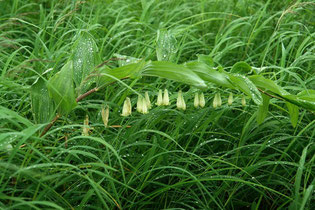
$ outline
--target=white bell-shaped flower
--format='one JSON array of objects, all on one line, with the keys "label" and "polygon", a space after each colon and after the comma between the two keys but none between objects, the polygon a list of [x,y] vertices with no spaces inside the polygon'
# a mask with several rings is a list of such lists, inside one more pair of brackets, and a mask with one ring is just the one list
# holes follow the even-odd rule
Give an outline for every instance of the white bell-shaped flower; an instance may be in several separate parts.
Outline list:
[{"label": "white bell-shaped flower", "polygon": [[233,95],[234,94],[230,93],[228,99],[228,105],[232,105],[233,101]]},{"label": "white bell-shaped flower", "polygon": [[164,90],[163,101],[163,105],[166,106],[170,104],[169,100],[169,96],[168,91],[167,89]]},{"label": "white bell-shaped flower", "polygon": [[182,94],[182,93],[181,89],[178,93],[177,102],[177,108],[180,110],[186,110],[186,104]]},{"label": "white bell-shaped flower", "polygon": [[131,105],[131,101],[129,97],[127,97],[124,102],[123,107],[122,113],[121,116],[127,117],[127,116],[131,115],[132,109]]},{"label": "white bell-shaped flower", "polygon": [[205,105],[205,100],[204,95],[202,92],[199,96],[199,105],[202,109]]},{"label": "white bell-shaped flower", "polygon": [[199,107],[199,96],[198,92],[195,93],[194,102],[194,107],[197,108]]},{"label": "white bell-shaped flower", "polygon": [[157,99],[156,105],[159,106],[163,105],[163,97],[162,90],[159,90],[158,96]]},{"label": "white bell-shaped flower", "polygon": [[109,108],[107,105],[105,110],[104,107],[102,107],[101,114],[103,122],[105,127],[108,127],[109,115]]}]

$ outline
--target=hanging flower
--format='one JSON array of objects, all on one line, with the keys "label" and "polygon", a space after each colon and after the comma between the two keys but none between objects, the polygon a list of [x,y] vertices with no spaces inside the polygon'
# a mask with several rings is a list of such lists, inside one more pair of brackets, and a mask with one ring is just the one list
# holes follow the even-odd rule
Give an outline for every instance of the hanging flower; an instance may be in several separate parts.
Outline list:
[{"label": "hanging flower", "polygon": [[162,90],[159,90],[158,97],[157,96],[157,101],[156,105],[159,106],[163,105],[163,101]]},{"label": "hanging flower", "polygon": [[103,122],[105,127],[108,127],[109,115],[109,108],[107,105],[105,110],[104,107],[102,107],[101,114]]},{"label": "hanging flower", "polygon": [[148,110],[149,109],[153,108],[152,107],[150,100],[150,98],[148,93],[146,90],[145,94],[145,98]]},{"label": "hanging flower", "polygon": [[142,114],[147,114],[148,112],[148,108],[146,99],[142,97]]},{"label": "hanging flower", "polygon": [[218,97],[216,93],[213,100],[213,108],[217,108],[218,106],[218,98],[217,100]]},{"label": "hanging flower", "polygon": [[233,95],[234,94],[230,93],[228,99],[228,105],[232,105],[233,101]]},{"label": "hanging flower", "polygon": [[120,115],[126,117],[130,115],[131,115],[132,110],[130,98],[128,97],[127,97],[124,102],[123,107],[122,114]]},{"label": "hanging flower", "polygon": [[164,90],[163,101],[163,105],[166,106],[170,104],[169,100],[169,96],[168,91],[167,89]]},{"label": "hanging flower", "polygon": [[198,92],[195,93],[194,102],[194,107],[197,108],[199,107],[199,96]]},{"label": "hanging flower", "polygon": [[204,95],[202,92],[199,96],[199,105],[202,109],[205,105],[205,100]]},{"label": "hanging flower", "polygon": [[138,97],[137,106],[137,110],[139,113],[146,114],[148,113],[147,102],[145,98],[141,96]]},{"label": "hanging flower", "polygon": [[89,123],[89,118],[87,114],[86,117],[84,121],[83,130],[82,135],[85,136],[89,136],[89,130],[90,132]]},{"label": "hanging flower", "polygon": [[186,104],[183,97],[181,89],[178,93],[177,104],[177,108],[180,110],[186,110]]},{"label": "hanging flower", "polygon": [[220,107],[222,104],[221,96],[220,93],[218,93],[217,98],[218,101],[217,102],[218,107]]}]

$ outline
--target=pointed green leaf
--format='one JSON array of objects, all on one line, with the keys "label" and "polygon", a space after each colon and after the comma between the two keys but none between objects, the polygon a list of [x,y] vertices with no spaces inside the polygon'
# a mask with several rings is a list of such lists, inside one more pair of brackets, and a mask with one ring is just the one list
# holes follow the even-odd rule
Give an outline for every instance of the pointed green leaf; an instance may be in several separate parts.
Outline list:
[{"label": "pointed green leaf", "polygon": [[289,113],[292,126],[295,127],[296,127],[298,120],[299,115],[299,111],[298,106],[295,105],[287,102],[286,104],[288,108]]},{"label": "pointed green leaf", "polygon": [[188,68],[182,65],[178,65],[170,62],[164,61],[155,61],[147,64],[144,68],[142,72],[142,75],[147,76],[156,76],[168,79],[174,80],[180,82],[200,88],[206,88],[207,86],[203,80],[195,73]]},{"label": "pointed green leaf", "polygon": [[136,63],[140,62],[141,59],[130,56],[123,55],[117,54],[115,53],[114,55],[118,60],[119,67],[134,63]]},{"label": "pointed green leaf", "polygon": [[255,85],[246,77],[242,75],[236,74],[228,74],[231,84],[249,96],[250,96],[257,105],[261,105],[263,100],[261,94]]},{"label": "pointed green leaf", "polygon": [[137,63],[134,63],[122,66],[117,68],[111,69],[107,67],[106,66],[98,70],[99,78],[98,85],[101,86],[106,85],[121,79],[128,78],[132,78],[141,77],[140,72],[145,64],[145,62],[143,61],[141,61]]},{"label": "pointed green leaf", "polygon": [[315,90],[308,89],[303,91],[298,94],[297,95],[298,98],[302,100],[306,100],[311,102],[315,102]]},{"label": "pointed green leaf", "polygon": [[205,64],[210,67],[214,67],[214,62],[211,56],[202,54],[198,54],[197,56],[198,58],[198,62],[204,63]]},{"label": "pointed green leaf", "polygon": [[260,75],[253,75],[248,77],[256,86],[264,90],[268,90],[273,92],[274,93],[282,95],[289,94],[287,91],[283,90],[283,88],[279,86],[273,81],[269,79],[267,79]]},{"label": "pointed green leaf", "polygon": [[177,49],[176,44],[177,42],[171,31],[170,31],[166,29],[161,29],[157,31],[156,49],[157,59],[159,61],[173,61],[176,55]]},{"label": "pointed green leaf", "polygon": [[252,69],[250,65],[243,61],[241,61],[236,63],[235,63],[232,68],[231,71],[231,73],[244,74],[244,75],[248,73],[250,73],[251,69]]},{"label": "pointed green leaf", "polygon": [[266,91],[270,91],[275,95],[281,98],[286,101],[296,105],[297,106],[302,107],[309,110],[315,111],[315,90],[305,90],[300,93],[297,95],[293,95],[284,90],[283,88],[279,86],[273,81],[269,79],[267,79],[260,75],[253,75],[255,76],[250,76],[249,78],[257,87],[262,89]]},{"label": "pointed green leaf", "polygon": [[309,110],[315,111],[315,102],[313,98],[309,98],[304,96],[300,96],[290,95],[276,95],[291,103],[299,107],[302,107]]},{"label": "pointed green leaf", "polygon": [[256,119],[258,124],[261,124],[264,120],[266,117],[268,113],[269,104],[270,98],[269,96],[263,94],[262,96],[263,98],[263,104],[258,107],[257,115]]},{"label": "pointed green leaf", "polygon": [[35,120],[36,123],[45,123],[51,121],[55,113],[55,111],[54,104],[52,100],[49,96],[47,87],[46,82],[42,78],[38,78],[36,82],[32,85],[31,90],[31,98],[32,110]]},{"label": "pointed green leaf", "polygon": [[79,36],[74,45],[73,56],[73,68],[74,80],[75,84],[78,89],[78,93],[82,93],[85,92],[90,85],[91,81],[89,80],[85,81],[85,79],[94,68],[99,62],[97,45],[96,44],[92,36],[86,32],[80,32]]},{"label": "pointed green leaf", "polygon": [[225,72],[220,72],[210,67],[206,64],[201,62],[196,61],[192,62],[189,62],[184,65],[195,73],[203,80],[206,82],[210,82],[216,84],[216,85],[231,88],[235,88],[230,83],[227,76],[226,76]]},{"label": "pointed green leaf", "polygon": [[76,105],[76,100],[73,81],[73,68],[72,61],[68,61],[62,68],[62,69],[51,78],[49,80],[47,84],[48,90],[50,95],[54,101],[57,107],[58,113],[61,114],[66,114],[70,112]]}]

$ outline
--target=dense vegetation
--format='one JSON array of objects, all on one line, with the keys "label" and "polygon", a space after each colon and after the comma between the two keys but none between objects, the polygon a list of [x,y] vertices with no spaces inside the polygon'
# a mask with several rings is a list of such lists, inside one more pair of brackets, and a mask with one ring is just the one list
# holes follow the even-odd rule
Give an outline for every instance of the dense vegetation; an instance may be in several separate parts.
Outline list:
[{"label": "dense vegetation", "polygon": [[[315,1],[227,0],[93,0],[88,1],[52,0],[5,0],[0,3],[0,209],[288,209],[314,209],[315,162],[315,68]],[[152,107],[146,115],[136,112],[137,99],[146,92],[150,96]],[[156,106],[158,91],[168,89],[170,105]],[[124,102],[127,97],[131,99],[132,115],[121,116]],[[194,108],[195,93],[204,94],[205,107]],[[181,89],[187,110],[178,109],[176,100]],[[109,110],[108,126],[104,125],[103,119],[106,106]],[[227,102],[231,92],[235,99],[230,106]],[[208,71],[213,73],[212,77],[202,75]],[[66,69],[75,69],[74,75]],[[218,105],[219,95],[222,105]]]}]

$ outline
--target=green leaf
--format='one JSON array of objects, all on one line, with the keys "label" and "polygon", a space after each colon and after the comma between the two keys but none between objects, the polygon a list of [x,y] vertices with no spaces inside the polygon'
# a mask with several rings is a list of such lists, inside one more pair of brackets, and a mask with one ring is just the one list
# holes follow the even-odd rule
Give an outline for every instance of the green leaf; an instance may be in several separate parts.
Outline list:
[{"label": "green leaf", "polygon": [[294,199],[290,206],[290,209],[303,209],[301,205],[302,204],[301,201],[302,201],[300,195],[300,188],[303,188],[303,186],[301,186],[302,181],[303,171],[305,167],[305,162],[307,154],[308,148],[310,144],[303,149],[300,159],[299,164],[296,175],[294,186]]},{"label": "green leaf", "polygon": [[80,32],[79,36],[74,45],[73,56],[73,67],[74,81],[79,93],[85,92],[90,85],[91,84],[91,80],[89,80],[85,81],[85,79],[98,63],[99,62],[98,55],[98,51],[97,46],[92,36],[86,32]]},{"label": "green leaf", "polygon": [[253,82],[246,77],[242,75],[236,74],[228,74],[231,84],[236,87],[247,95],[250,96],[257,105],[261,105],[263,101],[261,94],[257,88],[253,83]]},{"label": "green leaf", "polygon": [[286,104],[288,108],[289,113],[292,126],[295,127],[296,127],[298,120],[299,115],[299,111],[298,106],[295,105],[287,102]]},{"label": "green leaf", "polygon": [[264,120],[266,117],[268,113],[269,104],[270,98],[269,96],[263,94],[262,96],[263,100],[263,104],[258,107],[257,115],[256,119],[258,124],[261,124]]},{"label": "green leaf", "polygon": [[114,56],[118,59],[118,63],[120,67],[123,66],[134,63],[138,63],[141,59],[130,56],[122,55],[115,53]]},{"label": "green leaf", "polygon": [[211,56],[202,54],[198,54],[197,56],[198,58],[198,62],[204,63],[205,64],[210,67],[214,67],[214,62]]},{"label": "green leaf", "polygon": [[175,57],[177,52],[177,48],[176,46],[177,42],[175,38],[169,30],[165,29],[161,29],[157,31],[156,49],[157,59],[159,61],[173,61]]},{"label": "green leaf", "polygon": [[315,102],[313,98],[311,98],[308,100],[307,101],[307,97],[303,96],[298,97],[300,96],[290,95],[278,95],[278,96],[291,103],[297,106],[310,110],[315,111]]},{"label": "green leaf", "polygon": [[202,80],[216,84],[216,85],[226,87],[235,89],[234,88],[234,87],[229,81],[227,76],[225,72],[220,72],[210,67],[206,64],[202,62],[194,61],[195,62],[190,62],[185,64],[185,66],[191,70],[199,76]]},{"label": "green leaf", "polygon": [[51,78],[49,80],[47,84],[48,90],[50,95],[54,101],[57,107],[58,113],[61,114],[66,114],[70,112],[76,105],[76,100],[73,81],[73,68],[72,61],[68,61],[62,68],[62,69]]},{"label": "green leaf", "polygon": [[312,198],[312,196],[314,185],[312,184],[310,185],[309,186],[304,193],[303,197],[299,210],[303,210],[307,208],[305,207],[308,200]]},{"label": "green leaf", "polygon": [[256,86],[266,91],[268,90],[272,92],[278,94],[283,95],[290,94],[287,91],[283,90],[283,88],[279,86],[273,81],[269,79],[267,79],[260,75],[253,75],[248,77]]},{"label": "green leaf", "polygon": [[265,91],[271,91],[272,93],[286,101],[296,105],[297,106],[302,107],[309,110],[315,111],[315,90],[305,90],[300,93],[297,95],[293,95],[286,91],[281,87],[277,85],[273,80],[267,79],[260,75],[253,75],[255,76],[250,76],[249,78],[257,87],[262,89]]},{"label": "green leaf", "polygon": [[297,94],[297,97],[302,100],[306,100],[308,101],[315,102],[315,90],[308,89],[306,90],[305,90]]},{"label": "green leaf", "polygon": [[170,62],[164,61],[155,61],[148,63],[144,68],[141,75],[148,76],[156,76],[168,79],[174,80],[180,82],[200,88],[206,88],[207,86],[203,80],[195,73],[188,68],[183,65],[178,65]]},{"label": "green leaf", "polygon": [[250,73],[252,68],[251,67],[250,65],[243,61],[242,61],[235,63],[232,68],[230,72],[233,73],[241,74],[245,74]]},{"label": "green leaf", "polygon": [[121,79],[126,78],[133,78],[138,77],[140,76],[140,72],[145,64],[145,62],[144,61],[140,61],[142,62],[134,63],[122,66],[117,68],[111,69],[105,66],[106,67],[101,68],[98,72],[99,79],[98,84],[100,86],[106,85]]},{"label": "green leaf", "polygon": [[38,78],[36,82],[32,85],[31,90],[31,98],[32,110],[35,120],[36,123],[45,123],[51,121],[55,113],[55,109],[54,104],[52,100],[49,96],[47,87],[46,82],[42,78]]}]

